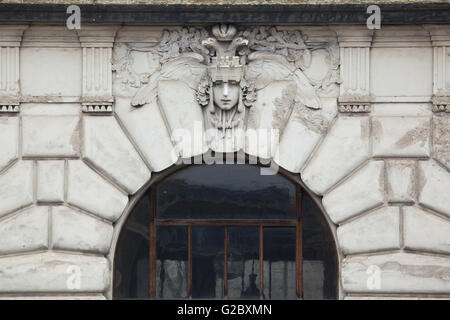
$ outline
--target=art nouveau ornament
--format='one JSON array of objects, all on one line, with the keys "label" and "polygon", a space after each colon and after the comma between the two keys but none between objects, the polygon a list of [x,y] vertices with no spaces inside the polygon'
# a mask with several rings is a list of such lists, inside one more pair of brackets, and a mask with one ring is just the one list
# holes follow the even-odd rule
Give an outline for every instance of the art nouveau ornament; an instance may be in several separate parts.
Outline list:
[{"label": "art nouveau ornament", "polygon": [[[218,151],[237,151],[241,149],[253,155],[263,157],[273,157],[277,148],[277,141],[289,121],[299,121],[315,132],[323,133],[327,126],[327,120],[320,113],[322,103],[319,97],[339,82],[339,58],[332,44],[324,42],[306,43],[306,37],[299,31],[288,30],[280,31],[273,27],[258,27],[238,29],[230,24],[211,27],[211,33],[202,28],[184,28],[163,32],[160,43],[155,45],[127,44],[126,53],[115,57],[114,69],[125,86],[138,88],[130,103],[134,107],[141,107],[157,101],[167,120],[172,136],[182,136],[184,140],[180,150],[181,157],[188,157],[203,153],[209,148]],[[329,55],[329,72],[320,80],[310,78],[303,72],[309,68],[314,50],[326,50]],[[146,52],[159,61],[158,66],[153,72],[137,74],[131,67],[131,53],[135,52]],[[197,128],[206,133],[201,138],[192,136]]]}]

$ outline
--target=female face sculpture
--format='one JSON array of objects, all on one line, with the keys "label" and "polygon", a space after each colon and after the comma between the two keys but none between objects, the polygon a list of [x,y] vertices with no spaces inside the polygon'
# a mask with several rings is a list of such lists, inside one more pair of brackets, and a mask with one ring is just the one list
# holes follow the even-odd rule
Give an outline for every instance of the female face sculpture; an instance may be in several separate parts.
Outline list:
[{"label": "female face sculpture", "polygon": [[214,104],[223,110],[229,110],[236,106],[239,100],[240,91],[240,87],[236,81],[230,81],[226,82],[218,81],[213,84],[213,96]]}]

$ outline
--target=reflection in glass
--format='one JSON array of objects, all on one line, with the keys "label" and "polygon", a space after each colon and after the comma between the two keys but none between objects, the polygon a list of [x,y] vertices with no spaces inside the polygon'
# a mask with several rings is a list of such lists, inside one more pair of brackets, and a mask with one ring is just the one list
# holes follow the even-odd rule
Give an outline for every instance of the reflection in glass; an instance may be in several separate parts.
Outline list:
[{"label": "reflection in glass", "polygon": [[303,236],[303,295],[304,299],[337,299],[337,281],[336,272],[337,268],[336,255],[333,239],[327,223],[320,210],[307,193],[303,191],[302,204]]},{"label": "reflection in glass", "polygon": [[158,227],[156,234],[156,294],[157,298],[171,299],[178,298],[188,298],[188,227]]},{"label": "reflection in glass", "polygon": [[263,236],[263,261],[264,283],[264,299],[296,299],[296,231],[295,227],[264,227]]},{"label": "reflection in glass", "polygon": [[259,227],[229,227],[228,230],[228,286],[228,297],[232,299],[259,299],[260,294],[259,285],[260,278],[259,261]]},{"label": "reflection in glass", "polygon": [[295,219],[296,213],[296,188],[294,184],[280,175],[260,175],[260,167],[251,165],[222,165],[196,165],[175,173],[158,184],[156,192],[157,212],[157,218],[166,219]]},{"label": "reflection in glass", "polygon": [[114,286],[115,290],[115,298],[121,299],[138,298],[149,298],[149,202],[149,198],[146,194],[140,201],[127,220],[121,233],[116,253]]},{"label": "reflection in glass", "polygon": [[223,298],[223,286],[224,264],[224,227],[192,227],[192,298]]}]

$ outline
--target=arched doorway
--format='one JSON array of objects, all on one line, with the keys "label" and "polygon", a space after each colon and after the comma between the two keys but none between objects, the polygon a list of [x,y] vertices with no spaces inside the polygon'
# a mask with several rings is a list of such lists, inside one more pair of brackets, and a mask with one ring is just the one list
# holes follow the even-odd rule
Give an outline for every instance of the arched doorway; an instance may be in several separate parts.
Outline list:
[{"label": "arched doorway", "polygon": [[151,185],[129,215],[123,226],[116,248],[114,267],[114,299],[141,298],[174,299],[199,298],[262,299],[337,299],[338,276],[337,255],[331,231],[320,210],[311,197],[286,174],[260,175],[260,166],[239,164],[225,165],[204,165],[184,167]]}]

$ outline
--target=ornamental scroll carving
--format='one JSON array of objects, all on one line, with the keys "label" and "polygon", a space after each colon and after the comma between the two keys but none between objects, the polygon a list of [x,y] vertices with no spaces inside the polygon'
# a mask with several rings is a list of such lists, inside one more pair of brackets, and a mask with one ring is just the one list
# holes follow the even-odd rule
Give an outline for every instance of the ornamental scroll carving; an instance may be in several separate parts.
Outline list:
[{"label": "ornamental scroll carving", "polygon": [[[129,43],[115,51],[113,69],[123,85],[137,89],[131,101],[132,108],[139,108],[157,101],[161,104],[166,104],[160,83],[174,81],[183,82],[192,93],[188,95],[179,93],[174,89],[173,95],[181,94],[179,99],[194,99],[202,111],[206,128],[214,128],[223,137],[230,135],[237,128],[244,129],[250,126],[257,127],[258,117],[251,114],[258,114],[258,106],[273,105],[272,125],[281,131],[295,108],[295,120],[303,123],[311,130],[322,133],[327,127],[327,120],[316,112],[322,108],[321,97],[334,90],[339,82],[339,49],[336,43],[324,42],[309,42],[307,37],[299,30],[279,30],[275,27],[264,27],[238,28],[232,25],[216,25],[209,29],[192,27],[163,31],[160,42],[156,44],[135,44]],[[315,79],[306,74],[311,65],[313,54],[317,49],[326,53],[327,71],[320,79]],[[157,63],[152,72],[137,72],[132,68],[133,60],[132,52],[148,52]],[[272,94],[258,94],[276,82],[282,83],[278,91]],[[166,91],[168,86],[163,86]]]}]

